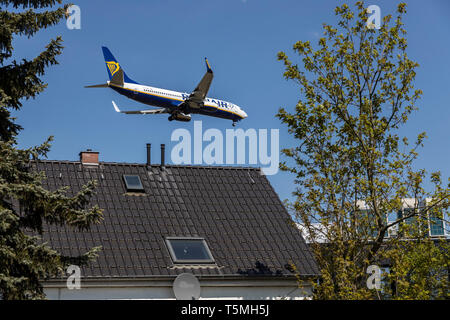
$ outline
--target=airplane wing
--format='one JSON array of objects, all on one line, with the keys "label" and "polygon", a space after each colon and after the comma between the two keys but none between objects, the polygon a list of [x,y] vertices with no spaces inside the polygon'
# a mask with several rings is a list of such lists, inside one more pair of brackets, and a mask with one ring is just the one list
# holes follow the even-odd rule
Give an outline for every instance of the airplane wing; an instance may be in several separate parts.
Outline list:
[{"label": "airplane wing", "polygon": [[83,86],[86,88],[108,88],[109,86],[106,82],[105,84],[101,84],[95,85]]},{"label": "airplane wing", "polygon": [[207,71],[195,89],[189,96],[185,102],[187,102],[190,106],[195,108],[196,107],[198,108],[200,103],[202,103],[206,96],[209,90],[213,77],[213,72],[208,62],[207,58],[205,58],[206,65],[207,69]]},{"label": "airplane wing", "polygon": [[113,106],[116,112],[127,114],[160,114],[169,113],[169,112],[166,108],[156,109],[145,110],[129,111],[121,111],[118,107],[114,101],[112,101]]}]

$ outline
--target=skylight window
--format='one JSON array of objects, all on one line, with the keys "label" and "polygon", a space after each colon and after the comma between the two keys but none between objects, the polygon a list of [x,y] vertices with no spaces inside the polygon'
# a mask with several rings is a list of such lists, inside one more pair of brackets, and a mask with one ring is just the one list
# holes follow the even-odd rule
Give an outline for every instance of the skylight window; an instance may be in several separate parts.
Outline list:
[{"label": "skylight window", "polygon": [[123,175],[123,176],[127,190],[128,191],[139,191],[143,192],[145,190],[144,189],[139,176],[137,175]]},{"label": "skylight window", "polygon": [[205,240],[202,238],[190,238],[172,237],[170,238],[166,238],[166,242],[173,261],[176,263],[198,264],[205,263],[214,263],[214,260],[208,247]]}]

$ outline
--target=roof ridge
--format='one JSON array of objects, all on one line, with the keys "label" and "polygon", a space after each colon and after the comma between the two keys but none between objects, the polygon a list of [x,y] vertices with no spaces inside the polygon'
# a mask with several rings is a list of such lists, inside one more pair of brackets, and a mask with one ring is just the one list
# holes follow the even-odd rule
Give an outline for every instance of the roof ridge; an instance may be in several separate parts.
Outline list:
[{"label": "roof ridge", "polygon": [[[199,165],[191,164],[193,165],[179,164],[165,164],[164,167],[167,168],[182,168],[205,169],[211,169],[234,170],[249,170],[260,171],[262,167],[238,166],[232,166],[220,165],[216,166],[212,165]],[[82,163],[80,161],[64,160],[55,160],[42,159],[38,160],[31,160],[31,162],[37,163],[41,162],[42,163],[53,163],[72,164],[76,164],[78,165]],[[98,165],[108,165],[133,166],[137,166],[146,167],[149,166],[145,163],[138,163],[116,162],[106,162],[100,161]],[[162,165],[158,164],[151,164],[150,167],[158,168]]]}]

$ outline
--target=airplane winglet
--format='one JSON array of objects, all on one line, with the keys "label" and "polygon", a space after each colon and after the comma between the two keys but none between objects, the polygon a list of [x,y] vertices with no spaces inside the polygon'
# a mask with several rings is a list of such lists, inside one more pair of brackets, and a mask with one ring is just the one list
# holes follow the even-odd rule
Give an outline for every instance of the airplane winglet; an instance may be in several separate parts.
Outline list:
[{"label": "airplane winglet", "polygon": [[112,101],[113,106],[116,112],[120,113],[121,111],[120,110],[114,101]]},{"label": "airplane winglet", "polygon": [[207,58],[205,56],[205,61],[207,69],[208,72],[212,72],[212,70],[209,63]]}]

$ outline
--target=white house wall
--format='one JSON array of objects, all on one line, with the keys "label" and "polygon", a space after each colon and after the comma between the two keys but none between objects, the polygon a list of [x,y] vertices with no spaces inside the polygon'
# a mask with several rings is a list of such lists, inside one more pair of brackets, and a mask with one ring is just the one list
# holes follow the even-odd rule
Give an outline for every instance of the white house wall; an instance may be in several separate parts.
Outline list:
[{"label": "white house wall", "polygon": [[[101,281],[93,280],[86,280],[81,282],[81,289],[68,289],[65,282],[61,281],[55,281],[44,283],[44,291],[48,299],[53,300],[75,300],[136,299],[175,299],[172,287],[173,280],[164,280],[154,281],[136,280],[132,281],[122,280]],[[311,287],[308,283],[300,289],[296,280],[200,280],[201,288],[201,299],[304,299],[311,296]]]}]

